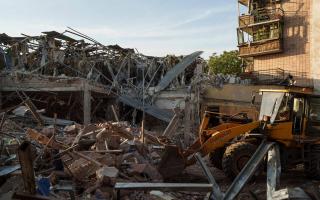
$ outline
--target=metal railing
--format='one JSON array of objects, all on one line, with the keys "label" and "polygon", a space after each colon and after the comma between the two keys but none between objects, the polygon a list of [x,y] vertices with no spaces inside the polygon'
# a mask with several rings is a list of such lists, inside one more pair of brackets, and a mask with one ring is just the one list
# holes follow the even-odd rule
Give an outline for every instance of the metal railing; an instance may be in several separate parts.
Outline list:
[{"label": "metal railing", "polygon": [[258,70],[254,71],[246,72],[241,75],[243,79],[244,78],[251,79],[253,84],[274,85],[286,85],[288,81],[292,81],[292,83],[296,85],[308,87],[312,87],[313,85],[313,80],[311,74],[306,72],[302,72],[289,70],[285,70],[280,68],[272,68],[274,69],[262,70]]},{"label": "metal railing", "polygon": [[284,11],[280,8],[275,8],[277,9],[258,9],[253,11],[249,14],[247,15],[243,15],[239,16],[239,27],[241,28],[245,28],[245,27],[257,25],[266,23],[268,22],[277,21],[281,20],[284,15]]},{"label": "metal railing", "polygon": [[267,21],[275,20],[280,19],[284,16],[284,12],[283,9],[279,8],[275,8],[277,9],[261,9],[253,10],[250,14],[254,16],[254,23],[259,23]]}]

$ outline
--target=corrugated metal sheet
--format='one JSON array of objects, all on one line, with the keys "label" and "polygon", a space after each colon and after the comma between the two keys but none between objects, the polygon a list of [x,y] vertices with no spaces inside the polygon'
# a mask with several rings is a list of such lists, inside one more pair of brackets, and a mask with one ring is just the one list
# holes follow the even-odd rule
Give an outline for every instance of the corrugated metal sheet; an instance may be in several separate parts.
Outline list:
[{"label": "corrugated metal sheet", "polygon": [[[173,113],[173,112],[161,110],[155,106],[150,105],[146,104],[143,106],[143,102],[137,100],[132,97],[124,95],[121,95],[119,98],[120,101],[126,104],[135,108],[143,111],[143,110],[150,115],[155,117],[166,122],[170,122],[174,114]],[[142,108],[144,107],[144,109]]]},{"label": "corrugated metal sheet", "polygon": [[155,87],[155,91],[157,92],[162,90],[166,88],[171,82],[191,64],[195,61],[197,57],[201,55],[204,52],[200,51],[197,51],[183,58],[181,62],[180,62],[176,65],[169,71],[166,74],[161,80],[157,86]]}]

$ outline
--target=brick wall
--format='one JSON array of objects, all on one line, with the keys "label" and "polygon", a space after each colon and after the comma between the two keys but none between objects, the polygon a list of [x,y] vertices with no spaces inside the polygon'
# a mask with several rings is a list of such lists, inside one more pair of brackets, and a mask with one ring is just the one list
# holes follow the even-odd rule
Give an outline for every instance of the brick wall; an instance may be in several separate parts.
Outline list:
[{"label": "brick wall", "polygon": [[319,94],[320,92],[320,44],[320,1],[318,0],[312,0],[311,15],[311,24],[310,22],[311,28],[311,55],[311,73],[314,79],[314,87]]},{"label": "brick wall", "polygon": [[[311,0],[282,0],[282,8],[285,12],[284,21],[284,38],[283,43],[284,51],[283,53],[266,55],[262,56],[254,57],[254,70],[268,70],[278,68],[294,72],[294,76],[301,76],[303,79],[306,75],[309,79],[310,77],[310,18]],[[299,79],[299,77],[294,78]]]}]

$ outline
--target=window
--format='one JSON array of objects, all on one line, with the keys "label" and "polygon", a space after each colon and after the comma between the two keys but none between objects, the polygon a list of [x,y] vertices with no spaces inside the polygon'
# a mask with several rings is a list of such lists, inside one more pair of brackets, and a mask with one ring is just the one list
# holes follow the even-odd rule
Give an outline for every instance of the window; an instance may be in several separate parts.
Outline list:
[{"label": "window", "polygon": [[293,105],[293,132],[296,134],[300,134],[302,129],[303,124],[304,106],[304,98],[294,98]]},{"label": "window", "polygon": [[320,98],[318,98],[312,97],[314,98],[310,98],[310,106],[308,120],[308,134],[311,135],[320,135]]}]

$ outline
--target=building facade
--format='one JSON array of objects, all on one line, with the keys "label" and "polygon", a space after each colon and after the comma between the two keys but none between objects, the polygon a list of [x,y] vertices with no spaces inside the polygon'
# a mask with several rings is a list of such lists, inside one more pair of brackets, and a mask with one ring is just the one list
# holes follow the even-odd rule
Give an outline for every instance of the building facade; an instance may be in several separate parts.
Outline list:
[{"label": "building facade", "polygon": [[257,72],[266,76],[281,76],[291,74],[299,85],[304,86],[313,86],[320,91],[318,80],[320,77],[320,73],[319,69],[320,65],[320,50],[319,45],[320,41],[320,23],[319,18],[320,1],[316,0],[239,0],[239,16],[238,39],[238,44],[240,56],[245,58],[249,57],[253,57],[253,67],[249,70]]}]

